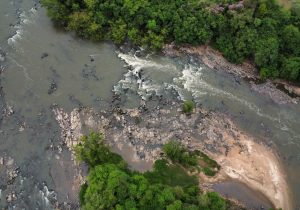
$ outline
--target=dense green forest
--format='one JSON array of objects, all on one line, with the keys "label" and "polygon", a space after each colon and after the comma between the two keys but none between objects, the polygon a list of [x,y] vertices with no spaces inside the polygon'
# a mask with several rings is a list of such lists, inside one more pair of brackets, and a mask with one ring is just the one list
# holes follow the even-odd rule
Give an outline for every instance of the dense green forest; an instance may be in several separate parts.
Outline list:
[{"label": "dense green forest", "polygon": [[164,44],[174,42],[179,45],[184,44],[198,45],[203,44],[209,44],[221,51],[228,60],[237,64],[247,59],[252,59],[260,71],[261,78],[282,78],[296,82],[300,82],[300,23],[299,6],[291,9],[285,9],[274,0],[245,0],[241,2],[234,0],[166,0],[162,1],[154,0],[42,0],[42,4],[48,9],[48,13],[55,23],[68,29],[76,31],[79,36],[94,40],[112,40],[118,44],[128,40],[137,45],[144,46],[157,50],[162,48]]},{"label": "dense green forest", "polygon": [[[224,199],[214,192],[203,193],[199,188],[198,178],[186,172],[197,164],[196,154],[190,152],[179,144],[175,142],[171,142],[165,145],[163,149],[166,154],[166,157],[155,162],[153,170],[143,173],[130,170],[121,156],[112,152],[105,144],[102,135],[98,133],[93,133],[83,137],[81,143],[75,149],[78,160],[88,163],[89,171],[86,184],[81,187],[80,196],[80,200],[81,208],[85,210],[99,210],[103,209],[130,210],[138,210],[136,209],[149,210],[224,210],[228,209],[233,210],[242,210],[243,208],[235,205]],[[213,167],[217,166],[215,162],[206,156],[201,155],[199,157]]]}]

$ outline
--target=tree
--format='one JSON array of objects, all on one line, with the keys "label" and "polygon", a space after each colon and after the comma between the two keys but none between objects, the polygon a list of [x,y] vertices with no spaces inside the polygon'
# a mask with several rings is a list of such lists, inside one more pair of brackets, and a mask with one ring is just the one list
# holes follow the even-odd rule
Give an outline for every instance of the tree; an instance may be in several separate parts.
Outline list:
[{"label": "tree", "polygon": [[[218,49],[231,62],[240,63],[247,59],[253,59],[257,67],[261,69],[260,73],[263,78],[275,77],[290,78],[295,78],[295,76],[287,76],[286,72],[282,71],[283,57],[300,57],[300,18],[296,5],[290,10],[282,9],[276,0],[268,0],[244,1],[243,8],[231,8],[227,5],[237,2],[235,0],[209,1],[179,0],[154,1],[144,0],[63,0],[42,0],[42,4],[46,7],[49,15],[55,23],[70,30],[74,30],[81,37],[96,40],[109,39],[120,45],[128,38],[134,44],[144,46],[156,51],[161,49],[167,43],[174,42],[179,45],[184,44],[196,45],[203,44],[210,44]],[[297,74],[294,69],[291,74]],[[216,1],[218,6],[216,10]]]},{"label": "tree", "polygon": [[255,62],[259,67],[276,66],[277,66],[278,53],[279,47],[278,39],[274,37],[269,37],[267,38],[258,40],[256,44],[255,58]]},{"label": "tree", "polygon": [[167,156],[169,158],[174,161],[179,161],[181,158],[183,152],[184,152],[182,147],[178,142],[174,141],[171,141],[169,142],[163,146],[163,150],[164,152]]},{"label": "tree", "polygon": [[263,67],[262,69],[261,67],[259,74],[260,74],[260,78],[263,80],[265,80],[269,78],[277,78],[279,75],[279,73],[278,69],[270,67]]},{"label": "tree", "polygon": [[291,80],[295,80],[299,79],[300,75],[300,57],[288,57],[290,58],[285,58],[283,61],[283,63],[281,71],[281,76],[286,79]]},{"label": "tree", "polygon": [[[77,145],[75,149],[78,159],[85,161],[89,167],[89,172],[86,183],[82,185],[79,195],[80,201],[81,209],[86,210],[116,209],[119,210],[159,210],[163,209],[174,210],[182,209],[196,210],[200,209],[207,210],[223,210],[223,206],[224,200],[216,194],[203,194],[198,187],[199,183],[197,177],[189,175],[182,167],[177,164],[169,164],[166,159],[157,160],[154,164],[154,170],[143,173],[132,171],[124,164],[124,160],[118,155],[110,151],[104,143],[103,134],[91,132],[88,136],[82,137],[81,142]],[[163,148],[167,151],[172,151],[171,154],[179,160],[184,160],[183,156],[187,154],[192,157],[186,148],[175,142],[170,142]]]},{"label": "tree", "polygon": [[66,6],[58,0],[42,0],[41,2],[47,9],[47,13],[52,20],[57,24],[63,26],[65,26],[66,25],[68,21],[68,17],[70,13],[70,12]]},{"label": "tree", "polygon": [[169,210],[181,210],[182,208],[182,202],[179,200],[177,200],[172,203],[173,204],[168,205],[166,209]]},{"label": "tree", "polygon": [[157,29],[157,25],[155,20],[153,18],[151,21],[150,19],[147,23],[147,28],[150,30],[155,31]]},{"label": "tree", "polygon": [[220,197],[216,192],[208,192],[208,193],[200,195],[199,198],[200,208],[204,210],[225,210],[227,209],[225,200]]},{"label": "tree", "polygon": [[285,27],[282,34],[282,46],[283,50],[287,53],[292,53],[295,55],[300,55],[300,33],[298,28],[293,25],[289,25]]},{"label": "tree", "polygon": [[76,156],[79,161],[83,161],[87,163],[90,167],[94,167],[94,166],[106,163],[110,163],[117,164],[120,166],[125,167],[124,165],[126,165],[123,160],[121,156],[111,152],[109,148],[105,145],[103,135],[100,133],[91,132],[88,136],[83,136],[79,144],[75,146],[75,150]]},{"label": "tree", "polygon": [[110,164],[106,164],[102,165],[99,165],[91,169],[87,178],[88,182],[88,186],[84,195],[84,204],[81,209],[87,210],[104,209],[102,210],[114,208],[118,204],[124,204],[124,202],[129,195],[128,186],[130,181],[130,177],[126,173],[119,169],[116,165]]},{"label": "tree", "polygon": [[127,32],[127,26],[125,22],[121,19],[117,20],[119,21],[113,22],[111,24],[111,36],[115,43],[120,44],[124,42]]}]

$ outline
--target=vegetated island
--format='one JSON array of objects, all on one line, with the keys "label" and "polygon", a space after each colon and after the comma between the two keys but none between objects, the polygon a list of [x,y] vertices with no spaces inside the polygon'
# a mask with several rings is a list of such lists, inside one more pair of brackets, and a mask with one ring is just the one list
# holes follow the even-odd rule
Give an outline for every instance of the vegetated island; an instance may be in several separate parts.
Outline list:
[{"label": "vegetated island", "polygon": [[149,210],[161,209],[174,210],[179,210],[183,209],[188,210],[224,210],[228,209],[237,210],[243,210],[244,208],[222,198],[215,192],[202,192],[199,188],[198,176],[194,175],[201,171],[210,177],[216,174],[220,168],[218,164],[200,151],[189,151],[184,147],[175,141],[171,141],[163,146],[164,155],[162,158],[155,161],[153,170],[142,173],[130,170],[121,156],[113,152],[104,144],[103,134],[91,132],[88,136],[83,136],[80,143],[75,148],[76,154],[78,159],[88,164],[89,168],[87,182],[82,185],[80,192],[80,200],[81,208],[85,210],[103,209],[130,210],[138,209]]},{"label": "vegetated island", "polygon": [[[221,52],[230,62],[240,63],[249,58],[259,70],[261,79],[272,78],[282,78],[300,84],[300,10],[296,1],[293,6],[289,1],[263,0],[173,0],[160,1],[140,0],[109,0],[104,1],[94,0],[70,0],[66,1],[54,0],[42,0],[42,4],[47,8],[49,15],[55,23],[69,30],[73,30],[81,37],[94,40],[112,40],[118,44],[128,40],[138,46],[145,46],[155,50],[161,49],[165,44],[174,43],[179,46],[186,44],[197,46],[205,44],[209,44]],[[279,3],[287,3],[285,8]]]},{"label": "vegetated island", "polygon": [[[200,189],[205,190],[212,190],[209,185],[230,179],[239,181],[247,185],[251,189],[264,194],[272,203],[277,208],[281,207],[287,210],[292,208],[289,191],[282,168],[276,154],[271,151],[267,146],[256,143],[252,137],[242,132],[226,115],[199,108],[195,108],[190,102],[186,102],[183,106],[173,101],[170,109],[163,109],[156,107],[151,108],[129,109],[123,109],[116,107],[109,111],[96,111],[90,108],[75,109],[69,113],[56,106],[53,107],[53,111],[61,128],[61,136],[63,141],[72,153],[76,147],[80,143],[79,139],[90,130],[105,133],[105,142],[126,160],[131,167],[143,171],[152,169],[152,163],[161,158],[161,147],[173,139],[188,147],[190,151],[202,151],[222,166],[220,168],[214,161],[207,167],[206,162],[197,166],[192,166],[192,174],[197,175],[199,179]],[[79,167],[78,174],[74,175],[74,189],[85,180],[84,175]],[[199,152],[200,156],[205,159],[205,155]],[[185,165],[179,162],[184,168]],[[156,177],[157,180],[163,177]],[[197,170],[199,166],[201,170]]]}]

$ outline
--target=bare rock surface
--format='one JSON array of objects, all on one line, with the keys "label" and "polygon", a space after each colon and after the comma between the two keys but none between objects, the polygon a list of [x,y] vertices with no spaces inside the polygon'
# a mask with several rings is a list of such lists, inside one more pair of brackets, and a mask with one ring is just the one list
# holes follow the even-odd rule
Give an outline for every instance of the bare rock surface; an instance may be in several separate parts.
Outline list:
[{"label": "bare rock surface", "polygon": [[[251,82],[251,88],[257,92],[258,92],[261,94],[269,97],[274,101],[279,104],[287,104],[289,103],[298,104],[299,100],[299,98],[293,98],[288,95],[285,93],[277,89],[275,85],[270,81],[265,82],[267,83],[257,84]],[[300,91],[299,94],[300,96]]]},{"label": "bare rock surface", "polygon": [[242,132],[226,115],[198,108],[190,116],[180,113],[180,107],[178,104],[167,109],[154,108],[146,111],[142,109],[115,109],[109,113],[98,113],[90,109],[75,109],[69,114],[58,108],[53,110],[62,129],[62,138],[71,150],[73,146],[78,143],[78,138],[85,133],[84,127],[103,132],[109,145],[119,147],[122,151],[122,146],[126,145],[134,155],[135,161],[130,162],[133,164],[142,161],[152,162],[161,157],[161,146],[171,139],[179,141],[190,149],[199,149],[208,154],[220,163],[222,169],[215,181],[228,178],[236,179],[253,189],[261,192],[269,198],[276,207],[281,207],[288,210],[291,209],[288,190],[286,180],[279,161],[275,153],[269,148],[256,142],[251,136]]}]

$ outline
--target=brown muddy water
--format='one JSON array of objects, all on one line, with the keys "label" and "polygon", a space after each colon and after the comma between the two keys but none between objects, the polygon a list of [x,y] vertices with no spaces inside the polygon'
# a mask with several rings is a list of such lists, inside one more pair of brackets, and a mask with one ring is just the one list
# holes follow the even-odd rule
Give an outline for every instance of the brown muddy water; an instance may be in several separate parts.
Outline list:
[{"label": "brown muddy water", "polygon": [[[97,110],[110,109],[113,92],[122,98],[121,106],[135,108],[139,106],[141,98],[157,106],[160,97],[176,100],[193,99],[199,106],[226,113],[239,124],[240,128],[257,138],[261,142],[275,149],[278,153],[285,169],[295,205],[295,209],[300,209],[300,169],[300,129],[300,106],[296,104],[278,105],[269,96],[263,96],[252,90],[249,84],[230,75],[210,70],[191,57],[181,58],[172,58],[146,54],[142,51],[131,51],[124,53],[109,43],[94,43],[78,39],[71,34],[56,30],[36,0],[0,0],[0,77],[0,107],[2,115],[0,117],[0,158],[0,197],[0,207],[11,209],[54,209],[54,205],[67,206],[64,202],[76,209],[78,200],[70,179],[74,174],[74,169],[70,154],[60,138],[60,130],[50,106],[55,104],[67,111],[80,107],[91,107]],[[235,196],[233,189],[242,189],[245,199],[254,202],[261,196],[235,185],[230,185],[228,192]],[[125,146],[118,151],[126,157],[130,158],[130,150]],[[148,162],[138,168],[149,169]],[[270,205],[264,199],[260,199],[266,205]],[[226,191],[226,184],[220,188]]]}]

